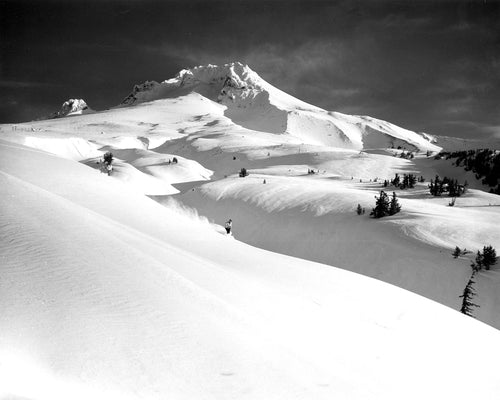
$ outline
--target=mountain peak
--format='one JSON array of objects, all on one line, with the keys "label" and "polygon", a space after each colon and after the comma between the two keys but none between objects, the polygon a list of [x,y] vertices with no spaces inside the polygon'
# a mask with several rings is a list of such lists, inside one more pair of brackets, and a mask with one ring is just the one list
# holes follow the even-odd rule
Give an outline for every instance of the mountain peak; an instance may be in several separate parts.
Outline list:
[{"label": "mountain peak", "polygon": [[[242,80],[246,79],[251,74],[259,76],[246,65],[239,62],[233,62],[219,66],[214,64],[202,65],[189,69],[184,69],[180,71],[174,79],[174,80],[179,79],[183,82],[189,81],[192,79],[207,83],[219,79],[230,77],[236,77]],[[168,79],[167,83],[173,81]]]},{"label": "mountain peak", "polygon": [[62,104],[60,109],[49,116],[44,118],[49,118],[49,119],[66,117],[67,116],[84,114],[94,112],[87,104],[83,99],[68,99]]},{"label": "mountain peak", "polygon": [[366,147],[400,146],[415,149],[438,151],[438,147],[431,144],[427,138],[384,121],[368,117],[352,116],[330,112],[300,100],[280,90],[264,80],[247,65],[240,62],[233,62],[219,66],[211,64],[180,70],[175,77],[161,82],[147,81],[140,85],[135,85],[129,96],[123,100],[122,105],[130,105],[162,99],[183,96],[195,92],[206,98],[225,106],[224,115],[237,124],[251,130],[280,134],[289,134],[306,143],[325,146],[355,149],[362,149]]},{"label": "mountain peak", "polygon": [[219,96],[222,94],[224,87],[243,89],[256,86],[260,87],[259,83],[264,81],[253,71],[246,65],[240,62],[233,62],[219,66],[212,64],[197,66],[179,71],[175,77],[159,83],[155,81],[148,81],[134,86],[132,91],[122,102],[123,105],[130,105],[138,103],[187,94],[191,91],[196,91],[214,101],[220,101]]}]

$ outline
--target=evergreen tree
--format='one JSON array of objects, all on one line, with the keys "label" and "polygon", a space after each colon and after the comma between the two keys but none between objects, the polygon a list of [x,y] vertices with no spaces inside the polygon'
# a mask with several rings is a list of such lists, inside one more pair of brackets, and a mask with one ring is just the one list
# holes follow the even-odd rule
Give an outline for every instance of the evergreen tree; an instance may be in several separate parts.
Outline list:
[{"label": "evergreen tree", "polygon": [[448,179],[445,177],[444,179],[438,182],[436,192],[437,194],[435,195],[439,196],[443,193],[444,189],[444,184],[447,183]]},{"label": "evergreen tree", "polygon": [[387,195],[384,191],[381,191],[379,197],[375,196],[376,199],[376,203],[375,208],[373,208],[371,213],[369,214],[375,218],[380,218],[389,215],[389,199]]},{"label": "evergreen tree", "polygon": [[362,215],[363,213],[363,209],[360,204],[357,205],[357,209],[356,211],[358,215]]},{"label": "evergreen tree", "polygon": [[400,178],[399,173],[398,175],[396,172],[395,177],[391,182],[394,186],[398,187],[400,183]]},{"label": "evergreen tree", "polygon": [[478,250],[475,261],[475,263],[477,270],[481,270],[483,266],[483,256],[479,250]]},{"label": "evergreen tree", "polygon": [[401,206],[398,201],[396,195],[394,191],[390,202],[389,211],[389,215],[393,215],[401,211]]},{"label": "evergreen tree", "polygon": [[496,254],[496,250],[490,245],[491,246],[484,246],[483,248],[482,259],[482,263],[485,269],[489,270],[492,265],[496,264],[498,258]]},{"label": "evergreen tree", "polygon": [[408,185],[410,188],[414,188],[415,184],[416,184],[417,180],[416,176],[412,174],[409,174],[408,181],[409,184]]},{"label": "evergreen tree", "polygon": [[474,307],[480,307],[472,302],[472,299],[476,294],[475,290],[472,285],[475,284],[474,277],[476,272],[473,272],[461,296],[458,297],[463,298],[461,307],[460,312],[466,315],[473,317],[472,312]]},{"label": "evergreen tree", "polygon": [[471,265],[471,268],[473,272],[474,273],[475,273],[479,272],[479,268],[474,261],[472,261],[470,267]]},{"label": "evergreen tree", "polygon": [[240,177],[244,177],[248,176],[248,172],[247,172],[246,168],[241,168],[239,175]]},{"label": "evergreen tree", "polygon": [[407,189],[405,188],[409,187],[409,178],[407,174],[404,174],[403,177],[401,184],[398,186],[402,189]]},{"label": "evergreen tree", "polygon": [[436,175],[435,181],[431,179],[429,186],[430,194],[434,196],[435,196],[439,195],[437,194],[439,189],[439,176]]},{"label": "evergreen tree", "polygon": [[113,161],[113,154],[109,151],[103,155],[103,159],[106,164],[111,165]]},{"label": "evergreen tree", "polygon": [[459,247],[457,246],[456,245],[454,252],[452,254],[454,258],[458,258],[461,254],[461,251]]}]

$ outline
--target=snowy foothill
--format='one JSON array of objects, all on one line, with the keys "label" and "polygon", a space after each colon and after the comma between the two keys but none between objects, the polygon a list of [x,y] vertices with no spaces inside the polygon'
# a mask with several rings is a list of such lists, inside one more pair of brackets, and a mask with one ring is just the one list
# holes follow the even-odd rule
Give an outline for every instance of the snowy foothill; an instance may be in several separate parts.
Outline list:
[{"label": "snowy foothill", "polygon": [[[500,249],[500,196],[491,194],[469,173],[431,156],[441,150],[440,137],[412,132],[381,120],[326,111],[293,98],[266,82],[247,66],[234,62],[220,67],[212,65],[181,71],[175,78],[136,86],[123,104],[109,110],[22,124],[0,124],[0,257],[0,399],[318,399],[361,399],[500,398],[500,386],[494,369],[500,353],[494,342],[500,338],[499,274],[496,268],[476,274],[475,319],[458,312],[461,294],[471,275],[470,261],[485,244]],[[431,197],[427,184],[437,174],[469,180],[471,188],[450,207],[448,197]],[[381,190],[396,193],[403,208],[399,214],[377,220],[368,216]],[[397,174],[425,175],[426,181],[412,189],[384,188],[383,183]],[[114,154],[112,175],[100,172],[106,152]],[[473,252],[455,259],[451,254],[456,245]],[[233,232],[228,236],[222,226],[231,217]],[[360,216],[355,212],[358,204],[367,211]],[[413,158],[400,157],[411,151]]]}]

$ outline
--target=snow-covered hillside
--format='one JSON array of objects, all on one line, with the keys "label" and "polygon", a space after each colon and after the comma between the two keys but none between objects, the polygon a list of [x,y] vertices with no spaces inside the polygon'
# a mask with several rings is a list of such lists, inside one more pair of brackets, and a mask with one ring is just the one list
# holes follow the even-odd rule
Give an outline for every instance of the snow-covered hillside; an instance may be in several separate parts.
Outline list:
[{"label": "snow-covered hillside", "polygon": [[[437,173],[473,180],[466,172],[425,154],[439,150],[432,136],[418,134],[377,119],[328,112],[299,101],[266,83],[247,67],[239,63],[182,70],[177,77],[161,83],[150,82],[136,89],[125,105],[106,111],[16,125],[0,125],[0,257],[0,399],[241,399],[360,399],[499,398],[500,388],[494,369],[500,353],[494,344],[500,337],[499,269],[481,272],[476,276],[475,319],[459,314],[460,296],[470,276],[470,261],[484,244],[500,248],[500,197],[483,192],[480,182],[470,182],[471,189],[450,208],[449,198],[429,196],[426,181],[413,189],[386,188],[397,193],[403,208],[398,215],[375,220],[368,216],[384,180],[409,171],[430,179]],[[112,176],[100,172],[102,154],[110,150],[115,158]],[[455,259],[450,255],[456,245],[474,253]],[[233,219],[233,236],[227,236],[222,226],[229,217]],[[357,203],[366,208],[366,215],[355,214]],[[415,158],[400,158],[401,153],[412,150]],[[241,167],[248,169],[248,177],[238,177]],[[468,370],[464,380],[464,364],[479,366]]]},{"label": "snow-covered hillside", "polygon": [[[439,397],[495,399],[500,391],[494,368],[500,354],[492,344],[500,338],[498,331],[433,302],[375,280],[330,267],[253,248],[222,234],[221,229],[174,206],[164,207],[130,189],[126,184],[99,174],[81,164],[1,140],[0,177],[4,191],[1,201],[1,225],[2,279],[0,283],[0,394],[1,398],[54,399],[110,399],[167,398],[332,399],[415,399]],[[482,367],[468,371],[468,380],[456,380],[463,373],[463,361]],[[463,345],[476,336],[473,352]]]}]

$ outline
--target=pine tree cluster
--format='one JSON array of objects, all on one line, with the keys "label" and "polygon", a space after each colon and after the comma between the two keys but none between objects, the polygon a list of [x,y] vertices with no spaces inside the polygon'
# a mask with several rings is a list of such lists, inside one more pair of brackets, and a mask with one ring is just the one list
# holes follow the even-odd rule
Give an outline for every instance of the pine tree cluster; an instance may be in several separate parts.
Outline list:
[{"label": "pine tree cluster", "polygon": [[369,214],[375,218],[381,218],[387,216],[393,215],[401,211],[401,206],[398,201],[395,192],[393,192],[393,196],[389,199],[389,196],[382,190],[379,197],[375,196],[376,202],[375,206]]},{"label": "pine tree cluster", "polygon": [[398,173],[396,173],[394,178],[389,182],[388,180],[384,180],[384,182],[383,186],[386,187],[390,184],[400,189],[413,188],[414,188],[417,181],[422,182],[425,180],[422,175],[419,179],[414,174],[404,174],[402,179]]},{"label": "pine tree cluster", "polygon": [[475,173],[477,179],[482,179],[482,183],[491,187],[490,191],[491,193],[500,194],[500,151],[488,149],[476,149],[476,150],[449,152],[442,152],[438,154],[439,158],[446,157],[446,159],[455,158],[455,166],[463,166],[466,171],[471,171]]},{"label": "pine tree cluster", "polygon": [[416,184],[417,180],[416,176],[412,174],[404,174],[403,177],[403,179],[399,187],[401,188],[399,189],[414,188],[415,184]]},{"label": "pine tree cluster", "polygon": [[460,256],[465,255],[470,253],[472,252],[466,249],[467,248],[461,249],[457,246],[456,246],[452,254],[454,258],[458,258]]},{"label": "pine tree cluster", "polygon": [[491,246],[484,246],[482,254],[478,249],[476,257],[475,262],[473,262],[471,266],[474,271],[478,271],[484,268],[486,270],[490,270],[490,267],[497,263],[498,258],[496,254],[496,250]]},{"label": "pine tree cluster", "polygon": [[437,174],[435,179],[430,181],[429,188],[430,193],[434,196],[441,196],[442,194],[446,194],[451,197],[459,197],[465,193],[467,185],[468,185],[466,180],[463,184],[459,184],[458,180],[445,177],[442,180]]},{"label": "pine tree cluster", "polygon": [[404,151],[400,154],[400,158],[411,159],[415,158],[413,153],[409,151],[406,154]]}]

